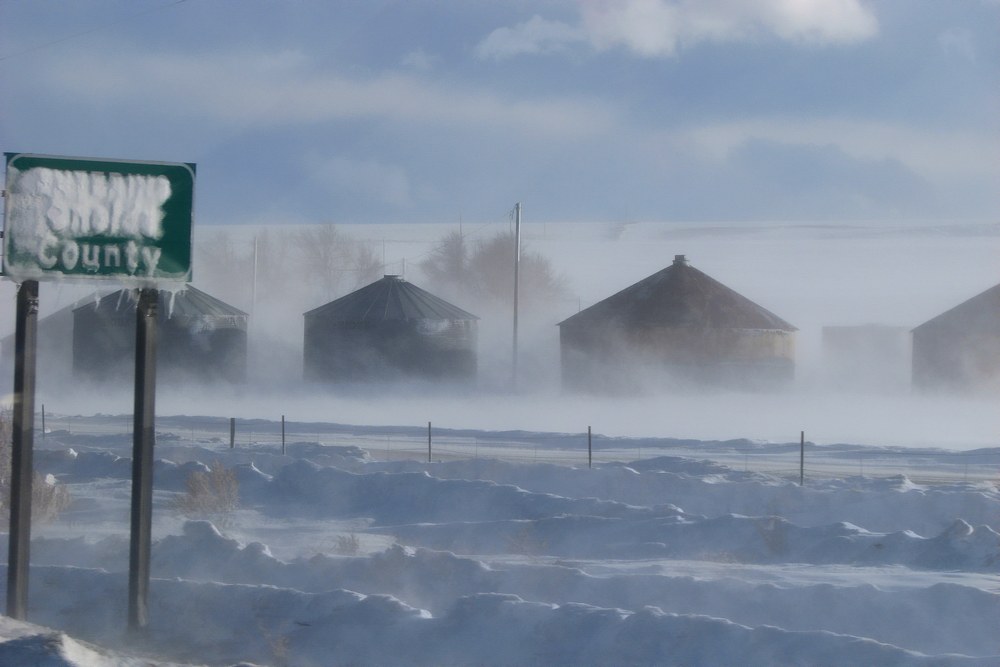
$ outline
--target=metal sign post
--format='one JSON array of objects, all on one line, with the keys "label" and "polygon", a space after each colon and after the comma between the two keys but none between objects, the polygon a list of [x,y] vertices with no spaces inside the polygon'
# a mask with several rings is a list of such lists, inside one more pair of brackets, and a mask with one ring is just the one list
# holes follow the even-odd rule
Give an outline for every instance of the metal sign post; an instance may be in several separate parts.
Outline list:
[{"label": "metal sign post", "polygon": [[12,453],[9,543],[7,589],[7,616],[24,621],[27,613],[28,575],[30,556],[31,508],[33,465],[33,443],[36,361],[36,333],[38,305],[38,282],[29,280],[22,283],[17,293],[15,347],[14,396],[12,423]]},{"label": "metal sign post", "polygon": [[148,623],[148,594],[150,571],[154,435],[158,293],[156,289],[143,288],[140,292],[137,307],[136,332],[135,387],[132,477],[130,559],[128,629],[132,632],[145,628]]}]

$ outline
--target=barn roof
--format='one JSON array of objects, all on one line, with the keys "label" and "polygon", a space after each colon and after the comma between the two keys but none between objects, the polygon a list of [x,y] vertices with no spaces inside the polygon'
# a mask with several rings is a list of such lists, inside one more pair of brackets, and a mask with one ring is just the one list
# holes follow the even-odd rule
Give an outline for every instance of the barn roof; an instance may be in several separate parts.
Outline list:
[{"label": "barn roof", "polygon": [[690,265],[683,255],[677,255],[671,265],[559,323],[560,327],[587,327],[613,322],[629,328],[660,327],[685,327],[727,329],[747,329],[797,331],[796,327]]},{"label": "barn roof", "polygon": [[1000,331],[1000,285],[996,285],[927,321],[913,329],[914,333],[935,330],[988,331]]},{"label": "barn roof", "polygon": [[[190,285],[176,292],[162,290],[158,291],[158,300],[160,317],[184,321],[200,319],[239,328],[245,328],[248,314]],[[122,289],[105,295],[96,300],[74,308],[74,313],[88,310],[112,318],[134,317],[134,291]]]},{"label": "barn roof", "polygon": [[381,279],[345,296],[305,313],[306,318],[319,317],[329,321],[350,322],[372,322],[418,320],[424,319],[457,321],[466,320],[478,320],[479,318],[408,282],[397,275],[387,275]]}]

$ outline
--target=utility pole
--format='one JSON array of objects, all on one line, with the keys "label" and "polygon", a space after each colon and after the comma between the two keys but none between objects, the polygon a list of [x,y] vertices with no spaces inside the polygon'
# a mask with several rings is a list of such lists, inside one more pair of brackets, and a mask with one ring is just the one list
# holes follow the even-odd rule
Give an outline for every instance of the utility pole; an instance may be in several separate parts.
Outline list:
[{"label": "utility pole", "polygon": [[519,290],[519,276],[520,248],[521,244],[520,237],[521,205],[519,202],[515,204],[515,238],[514,261],[514,281],[513,304],[513,337],[512,360],[512,388],[515,392],[517,388],[518,368],[518,312]]},{"label": "utility pole", "polygon": [[254,236],[253,242],[252,261],[251,303],[250,313],[253,315],[255,310],[257,295],[257,283],[258,261],[258,237]]},{"label": "utility pole", "polygon": [[804,431],[800,431],[800,479],[799,483],[800,487],[804,485],[804,460],[805,448]]}]

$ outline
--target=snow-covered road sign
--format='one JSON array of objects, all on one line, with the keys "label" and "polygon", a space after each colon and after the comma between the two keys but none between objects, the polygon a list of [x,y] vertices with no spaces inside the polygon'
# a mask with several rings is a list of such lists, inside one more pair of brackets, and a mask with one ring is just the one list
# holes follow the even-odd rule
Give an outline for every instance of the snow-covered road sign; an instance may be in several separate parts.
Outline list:
[{"label": "snow-covered road sign", "polygon": [[3,275],[16,280],[101,277],[145,284],[167,281],[189,281],[191,277],[191,250],[195,165],[188,163],[144,162],[40,155],[21,153],[6,153],[6,189]]}]

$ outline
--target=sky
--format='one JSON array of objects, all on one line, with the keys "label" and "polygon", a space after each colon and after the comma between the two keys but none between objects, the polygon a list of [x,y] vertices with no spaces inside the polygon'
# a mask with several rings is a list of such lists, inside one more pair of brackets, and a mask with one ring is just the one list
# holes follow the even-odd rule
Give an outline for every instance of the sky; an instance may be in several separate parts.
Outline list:
[{"label": "sky", "polygon": [[995,0],[511,0],[480,2],[414,0],[289,0],[0,0],[0,151],[197,163],[196,209],[198,224],[252,224],[488,221],[502,219],[519,200],[527,221],[779,221],[997,221],[1000,215],[1000,4]]}]

